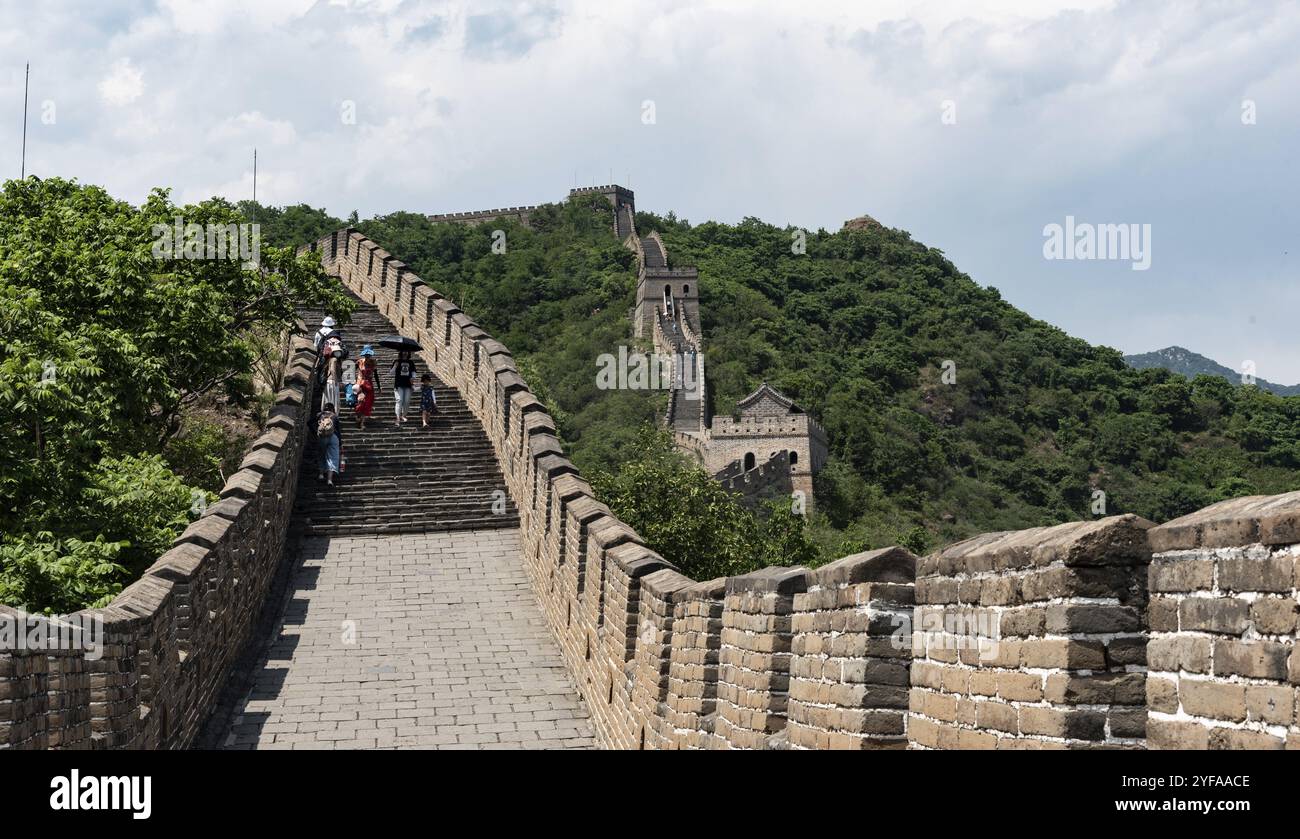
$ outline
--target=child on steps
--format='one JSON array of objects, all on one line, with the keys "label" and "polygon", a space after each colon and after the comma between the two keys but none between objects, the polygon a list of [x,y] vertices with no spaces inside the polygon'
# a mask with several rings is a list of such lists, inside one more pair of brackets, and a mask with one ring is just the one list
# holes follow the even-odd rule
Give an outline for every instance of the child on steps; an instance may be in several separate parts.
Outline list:
[{"label": "child on steps", "polygon": [[432,376],[428,373],[421,375],[421,405],[422,427],[427,428],[436,410],[436,397],[432,383]]}]

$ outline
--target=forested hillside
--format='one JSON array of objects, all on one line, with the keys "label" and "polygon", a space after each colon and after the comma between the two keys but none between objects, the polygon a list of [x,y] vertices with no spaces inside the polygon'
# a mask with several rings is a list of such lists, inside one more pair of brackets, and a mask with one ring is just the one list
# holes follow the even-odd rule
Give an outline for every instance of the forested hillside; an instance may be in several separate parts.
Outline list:
[{"label": "forested hillside", "polygon": [[[1126,363],[1137,369],[1159,367],[1190,379],[1202,374],[1221,377],[1235,384],[1242,383],[1244,377],[1242,371],[1233,370],[1209,358],[1182,347],[1172,346],[1154,352],[1124,356]],[[1265,390],[1281,396],[1300,396],[1300,385],[1280,385],[1256,377],[1251,383]]]},{"label": "forested hillside", "polygon": [[[737,226],[686,223],[643,215],[637,227],[660,229],[675,259],[698,265],[713,391],[719,406],[727,405],[761,377],[771,381],[815,414],[829,433],[833,458],[817,489],[822,509],[853,543],[878,545],[910,523],[925,527],[931,545],[989,530],[1032,526],[1088,517],[1102,490],[1107,514],[1130,512],[1163,522],[1225,497],[1300,488],[1300,401],[1203,375],[1190,381],[1162,369],[1134,370],[1113,349],[1091,346],[1013,308],[992,288],[980,288],[937,251],[915,242],[905,232],[874,227],[808,235],[807,255],[791,254],[791,232],[749,218]],[[953,361],[954,384],[944,383],[944,361]]]},{"label": "forested hillside", "polygon": [[243,221],[234,207],[218,198],[185,207],[173,204],[165,190],[155,190],[139,208],[113,198],[100,188],[60,178],[7,181],[0,190],[0,427],[0,603],[37,611],[66,612],[107,602],[160,556],[223,485],[265,419],[298,301],[330,306],[346,318],[348,303],[318,267],[287,248],[262,247],[255,267],[190,251],[160,252],[159,230],[169,231],[178,216],[188,225],[223,227]]},{"label": "forested hillside", "polygon": [[[660,230],[676,263],[698,265],[713,409],[723,412],[764,378],[788,394],[826,426],[833,456],[817,484],[818,513],[810,528],[827,559],[850,550],[900,542],[922,550],[979,532],[1055,523],[1105,513],[1133,512],[1161,522],[1226,497],[1300,489],[1300,402],[1207,376],[1189,380],[1160,369],[1132,370],[1118,351],[1089,345],[1019,311],[957,270],[939,251],[915,242],[905,232],[876,227],[808,234],[806,254],[792,254],[792,232],[748,218],[738,225],[700,224],[640,212],[638,231]],[[505,223],[476,228],[431,224],[417,214],[397,214],[360,223],[360,228],[405,260],[434,287],[453,299],[515,352],[528,380],[552,402],[575,461],[585,471],[618,471],[640,426],[661,408],[662,394],[596,389],[596,358],[631,340],[627,313],[634,298],[634,259],[609,233],[607,214],[598,206],[572,203],[547,207],[534,216],[533,230]],[[508,234],[506,254],[491,253],[491,229],[499,226]]]},{"label": "forested hillside", "polygon": [[[724,412],[764,378],[788,394],[822,423],[830,436],[832,459],[816,485],[819,510],[811,529],[828,556],[899,541],[924,549],[987,530],[1027,527],[1091,516],[1101,501],[1107,514],[1131,511],[1160,522],[1226,497],[1300,489],[1300,401],[1206,375],[1188,379],[1162,369],[1134,370],[1116,350],[1090,345],[1022,313],[957,270],[939,251],[914,242],[905,232],[876,227],[808,234],[806,254],[791,253],[792,231],[748,219],[738,225],[700,224],[640,212],[638,231],[660,230],[675,263],[698,265],[713,409]],[[513,349],[533,385],[549,395],[575,459],[584,471],[616,469],[639,424],[653,416],[661,395],[595,389],[595,358],[631,340],[626,314],[634,297],[634,260],[614,239],[598,206],[549,206],[535,217],[535,231],[506,224],[508,252],[493,255],[489,229],[430,224],[417,214],[396,214],[360,224]]]},{"label": "forested hillside", "polygon": [[[510,347],[526,379],[550,406],[571,456],[611,506],[671,560],[698,577],[735,573],[773,562],[818,563],[854,551],[898,542],[920,552],[972,534],[1130,511],[1161,522],[1229,496],[1300,489],[1300,401],[1203,374],[1190,380],[1162,369],[1135,370],[1114,350],[1091,346],[1020,312],[905,233],[872,225],[808,234],[806,254],[791,253],[792,232],[750,218],[735,226],[638,214],[639,231],[660,230],[676,263],[698,265],[712,408],[724,412],[761,380],[771,381],[820,421],[830,436],[831,459],[817,481],[817,510],[806,527],[783,506],[756,516],[727,502],[719,486],[674,453],[652,426],[666,398],[661,391],[600,390],[598,358],[630,343],[636,260],[611,234],[612,213],[603,197],[540,207],[527,229],[511,222],[464,228],[404,212],[355,223]],[[0,601],[59,611],[105,601],[159,554],[193,515],[194,499],[210,497],[256,427],[260,404],[252,373],[292,316],[292,300],[325,302],[347,316],[339,295],[289,249],[343,225],[321,209],[212,202],[178,209],[157,192],[139,209],[114,200],[96,187],[32,179],[5,185],[0,233],[0,290],[7,301],[0,318],[0,393],[8,406],[0,428]],[[262,226],[262,271],[219,260],[160,260],[152,253],[153,225],[176,217],[226,224],[243,217]],[[505,231],[505,252],[492,250],[495,229]]]}]

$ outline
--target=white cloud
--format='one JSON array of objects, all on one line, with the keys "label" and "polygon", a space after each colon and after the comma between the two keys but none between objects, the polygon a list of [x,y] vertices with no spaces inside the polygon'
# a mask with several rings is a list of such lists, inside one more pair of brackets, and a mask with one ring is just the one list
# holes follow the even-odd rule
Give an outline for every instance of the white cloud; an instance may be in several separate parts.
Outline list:
[{"label": "white cloud", "polygon": [[128,56],[115,61],[107,74],[97,86],[102,99],[110,105],[119,106],[127,105],[139,98],[144,92],[143,72],[133,66]]},{"label": "white cloud", "polygon": [[242,113],[227,119],[215,126],[210,135],[215,142],[244,142],[255,146],[258,142],[281,146],[297,142],[297,133],[292,123],[286,120],[276,120],[268,118],[258,111]]},{"label": "white cloud", "polygon": [[[259,147],[259,199],[324,206],[335,214],[457,210],[554,200],[575,182],[631,181],[640,206],[701,221],[756,215],[772,222],[831,228],[864,211],[943,250],[979,283],[997,285],[1011,301],[1079,336],[1139,352],[1176,342],[1226,362],[1292,343],[1280,302],[1295,279],[1293,152],[1299,132],[1300,12],[1292,3],[1134,0],[756,2],[752,0],[530,3],[412,0],[297,2],[168,0],[128,17],[116,7],[37,6],[0,0],[34,58],[32,99],[58,101],[59,123],[29,134],[28,171],[77,177],[137,202],[155,185],[171,185],[188,201],[226,190],[234,200],[251,194],[251,147]],[[1068,214],[1094,222],[1152,222],[1155,232],[1154,266],[1140,278],[1107,265],[1044,264],[1039,231]],[[1258,322],[1212,331],[1229,283],[1243,290]],[[1270,379],[1300,382],[1300,354],[1273,351]],[[1258,103],[1259,125],[1240,125],[1240,100],[1248,96]],[[6,99],[21,97],[21,66],[0,84]],[[655,100],[658,122],[650,127],[639,120],[642,100]],[[16,126],[0,121],[0,147],[17,147]],[[958,124],[941,124],[941,102],[956,102]],[[356,103],[355,125],[339,118],[344,99]],[[111,67],[105,79],[84,78],[85,67]],[[1155,307],[1168,316],[1139,321]]]}]

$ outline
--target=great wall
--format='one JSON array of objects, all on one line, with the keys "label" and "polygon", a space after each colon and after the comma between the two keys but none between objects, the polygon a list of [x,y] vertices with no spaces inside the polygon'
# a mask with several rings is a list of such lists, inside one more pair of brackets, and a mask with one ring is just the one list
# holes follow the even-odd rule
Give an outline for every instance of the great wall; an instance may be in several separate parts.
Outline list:
[{"label": "great wall", "polygon": [[[446,527],[446,541],[382,530],[398,503],[381,501],[357,536],[300,532],[323,524],[295,505],[312,396],[312,344],[294,337],[270,423],[220,497],[144,575],[103,610],[108,642],[101,657],[23,650],[0,652],[0,746],[12,748],[181,748],[212,742],[252,746],[316,733],[286,715],[241,739],[254,704],[280,692],[272,673],[318,703],[328,685],[383,682],[391,669],[416,660],[406,633],[441,626],[459,647],[449,653],[507,668],[513,692],[546,695],[545,702],[442,686],[444,660],[391,676],[391,725],[352,712],[349,735],[379,727],[397,733],[347,740],[336,725],[328,742],[403,745],[401,733],[449,704],[485,709],[480,736],[505,745],[504,733],[559,732],[543,744],[624,748],[1205,749],[1300,748],[1300,647],[1295,643],[1300,592],[1300,493],[1228,500],[1160,526],[1130,515],[978,536],[918,559],[897,546],[850,556],[815,569],[775,567],[740,576],[698,582],[683,576],[601,503],[564,453],[553,420],[519,375],[509,351],[375,242],[348,228],[307,245],[371,313],[420,343],[464,433],[411,446],[414,460],[443,458],[481,431],[496,462],[481,457],[467,467],[477,482],[453,490],[485,510],[509,497],[496,536],[468,503],[426,512]],[[714,441],[724,441],[722,481],[785,475],[793,492],[817,468],[813,424],[791,423],[789,401],[761,386],[731,425],[681,407],[674,391],[665,415],[681,446],[707,461]],[[697,276],[669,264],[657,235],[636,236],[630,192],[596,189],[615,205],[615,232],[639,253],[636,330],[659,346],[701,351]],[[414,608],[367,655],[390,663],[358,673],[346,651],[316,667],[313,653],[338,644],[324,633],[305,642],[289,628],[313,620],[313,588],[366,593],[369,610],[399,601]],[[441,588],[422,587],[430,543],[447,556],[470,550],[457,574],[466,586],[432,615],[417,609]],[[810,447],[770,443],[750,463],[730,441],[788,431]],[[226,721],[223,701],[258,648],[253,682]],[[475,592],[517,591],[514,574],[527,581],[528,599],[475,599]],[[529,208],[510,208],[443,219],[478,223]],[[376,437],[373,466],[384,470],[383,443]],[[288,575],[291,596],[280,600],[276,582]],[[392,586],[365,577],[393,574],[406,568]],[[470,679],[498,676],[481,664]],[[534,607],[545,636],[532,633]]]}]

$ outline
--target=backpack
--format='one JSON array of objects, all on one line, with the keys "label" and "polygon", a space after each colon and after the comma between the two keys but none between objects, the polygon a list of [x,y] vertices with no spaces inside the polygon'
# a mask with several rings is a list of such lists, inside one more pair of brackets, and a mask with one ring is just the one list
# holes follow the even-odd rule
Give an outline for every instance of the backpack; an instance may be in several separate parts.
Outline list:
[{"label": "backpack", "polygon": [[332,436],[335,431],[335,416],[333,413],[325,412],[319,418],[316,430],[317,436],[321,437]]},{"label": "backpack", "polygon": [[347,353],[340,339],[336,337],[328,337],[324,342],[322,355],[326,357],[346,358]]}]

